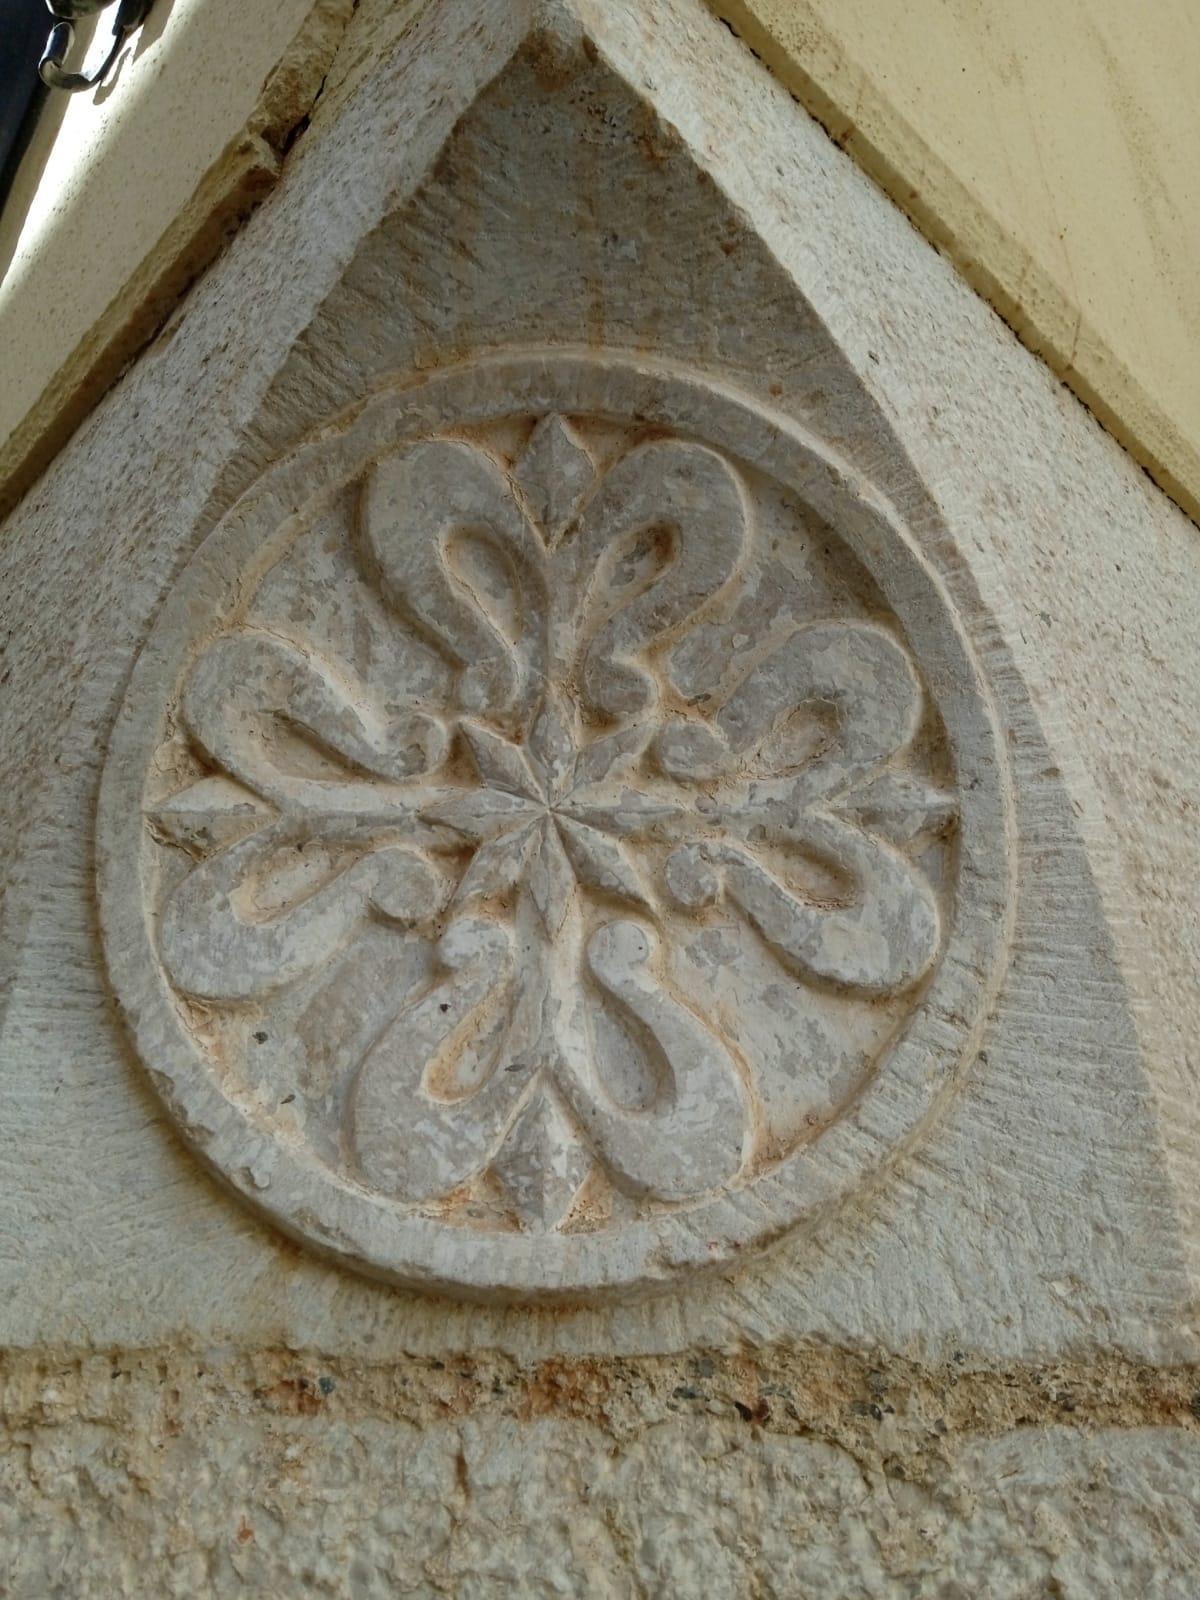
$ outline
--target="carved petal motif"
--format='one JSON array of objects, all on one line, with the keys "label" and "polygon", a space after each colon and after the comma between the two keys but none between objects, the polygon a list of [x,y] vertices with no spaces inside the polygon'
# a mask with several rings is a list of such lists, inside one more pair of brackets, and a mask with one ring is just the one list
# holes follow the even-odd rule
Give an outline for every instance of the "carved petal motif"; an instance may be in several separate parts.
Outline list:
[{"label": "carved petal motif", "polygon": [[[793,975],[867,997],[897,995],[921,981],[936,959],[941,937],[937,895],[904,847],[948,824],[955,802],[933,784],[898,768],[922,721],[923,688],[903,643],[875,620],[813,621],[775,635],[740,678],[684,717],[660,653],[715,610],[739,605],[753,529],[748,491],[733,463],[709,447],[675,439],[632,444],[600,473],[576,426],[551,413],[538,422],[515,464],[463,439],[432,438],[395,449],[364,474],[356,535],[365,573],[390,609],[395,628],[445,658],[451,693],[385,711],[370,687],[315,648],[252,625],[232,628],[199,656],[181,693],[181,718],[199,755],[219,770],[152,809],[154,828],[198,857],[164,898],[159,953],[175,986],[210,1003],[261,1001],[308,980],[377,925],[416,931],[433,953],[429,981],[399,1007],[385,1000],[366,1056],[349,1064],[348,1136],[363,1180],[410,1205],[437,1204],[491,1170],[523,1227],[558,1227],[594,1163],[630,1201],[685,1202],[735,1181],[754,1142],[754,1086],[701,995],[684,997],[671,975],[679,915],[730,907]],[[785,755],[790,722],[807,711],[832,722],[832,733],[794,761]],[[839,886],[819,896],[801,888],[803,863],[819,862]]]},{"label": "carved petal motif", "polygon": [[629,858],[615,839],[595,828],[569,818],[560,819],[559,828],[564,848],[580,882],[606,895],[612,895],[650,908],[651,900]]},{"label": "carved petal motif", "polygon": [[734,1176],[743,1162],[746,1120],[740,1080],[731,1054],[704,1023],[669,991],[657,972],[658,938],[638,923],[620,920],[601,927],[588,943],[587,959],[591,975],[634,1026],[623,1036],[632,1043],[643,1039],[658,1081],[651,1109],[631,1112],[622,1108],[604,1088],[602,1059],[572,1051],[566,1090],[577,1115],[623,1187],[676,1202],[719,1187]]},{"label": "carved petal motif", "polygon": [[552,691],[547,696],[534,720],[529,737],[530,756],[537,773],[540,791],[548,801],[557,802],[567,788],[575,782],[576,752],[570,716],[559,695]]},{"label": "carved petal motif", "polygon": [[523,827],[541,814],[538,805],[505,789],[486,788],[453,793],[426,806],[423,814],[430,821],[442,823],[474,842],[482,842]]}]

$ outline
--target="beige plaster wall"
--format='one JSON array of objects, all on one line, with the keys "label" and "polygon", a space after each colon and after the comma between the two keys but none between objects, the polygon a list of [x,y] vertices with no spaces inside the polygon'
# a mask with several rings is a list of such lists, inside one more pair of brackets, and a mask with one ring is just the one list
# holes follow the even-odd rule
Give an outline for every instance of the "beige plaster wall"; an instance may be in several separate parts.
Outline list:
[{"label": "beige plaster wall", "polygon": [[102,88],[72,97],[53,95],[0,220],[0,505],[11,504],[52,456],[232,229],[273,184],[286,143],[311,106],[352,6],[352,0],[156,0],[150,16]]},{"label": "beige plaster wall", "polygon": [[1200,9],[1187,0],[1003,0],[708,0],[1009,321],[1194,518],[1200,511],[1200,129]]}]

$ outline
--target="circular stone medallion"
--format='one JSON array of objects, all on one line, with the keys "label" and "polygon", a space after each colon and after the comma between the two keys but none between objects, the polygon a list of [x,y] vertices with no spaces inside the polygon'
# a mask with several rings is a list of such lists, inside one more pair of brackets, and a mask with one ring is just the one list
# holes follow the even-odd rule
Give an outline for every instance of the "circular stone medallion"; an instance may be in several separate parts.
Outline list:
[{"label": "circular stone medallion", "polygon": [[110,973],[146,1066],[181,1129],[222,1175],[293,1233],[377,1275],[466,1294],[587,1297],[662,1283],[771,1239],[850,1188],[912,1139],[973,1049],[1002,959],[1010,902],[1006,781],[988,700],[942,589],[884,502],[792,423],[686,372],[588,355],[545,354],[487,359],[376,397],[269,470],[217,526],[174,586],[133,673],[104,772],[99,827],[102,918]]}]

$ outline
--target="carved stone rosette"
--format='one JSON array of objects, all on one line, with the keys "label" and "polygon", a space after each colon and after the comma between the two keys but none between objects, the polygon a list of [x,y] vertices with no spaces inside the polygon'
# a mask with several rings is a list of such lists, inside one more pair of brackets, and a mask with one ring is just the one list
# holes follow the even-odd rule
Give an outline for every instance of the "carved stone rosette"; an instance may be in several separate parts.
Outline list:
[{"label": "carved stone rosette", "polygon": [[186,1132],[223,1174],[295,1233],[380,1274],[467,1292],[583,1295],[653,1283],[767,1240],[856,1183],[915,1134],[975,1042],[1003,953],[1009,906],[1007,788],[986,695],[939,585],[884,502],[792,424],[692,375],[592,355],[496,356],[378,396],[270,470],[215,529],[175,586],[134,672],[107,766],[99,818],[102,908],[111,974],[148,1068]]}]

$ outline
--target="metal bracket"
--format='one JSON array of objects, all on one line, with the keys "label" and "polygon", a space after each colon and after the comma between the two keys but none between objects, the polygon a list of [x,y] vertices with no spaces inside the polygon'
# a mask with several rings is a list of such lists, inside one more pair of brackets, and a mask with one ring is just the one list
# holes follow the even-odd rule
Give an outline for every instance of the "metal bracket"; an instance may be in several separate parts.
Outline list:
[{"label": "metal bracket", "polygon": [[47,0],[48,9],[56,21],[43,52],[38,69],[40,78],[48,87],[73,92],[89,89],[101,83],[111,69],[128,38],[143,23],[153,0],[120,0],[113,26],[113,39],[102,63],[92,74],[64,71],[64,62],[74,40],[74,23],[107,8],[113,0]]}]

